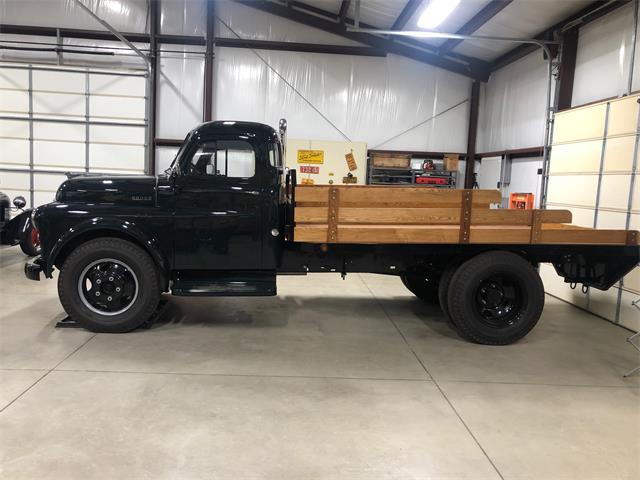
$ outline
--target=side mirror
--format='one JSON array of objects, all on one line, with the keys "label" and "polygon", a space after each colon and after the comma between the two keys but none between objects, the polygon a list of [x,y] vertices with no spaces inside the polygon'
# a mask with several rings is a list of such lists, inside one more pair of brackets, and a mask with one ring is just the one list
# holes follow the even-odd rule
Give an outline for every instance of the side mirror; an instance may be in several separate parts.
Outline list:
[{"label": "side mirror", "polygon": [[24,197],[22,196],[18,196],[14,198],[13,203],[14,206],[19,209],[23,209],[26,205],[26,201]]}]

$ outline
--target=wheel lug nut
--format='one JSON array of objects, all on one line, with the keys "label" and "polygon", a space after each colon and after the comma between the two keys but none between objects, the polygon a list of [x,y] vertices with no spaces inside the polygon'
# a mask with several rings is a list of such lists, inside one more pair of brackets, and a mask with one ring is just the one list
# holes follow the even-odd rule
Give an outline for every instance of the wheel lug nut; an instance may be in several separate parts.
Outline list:
[{"label": "wheel lug nut", "polygon": [[109,277],[109,281],[112,282],[113,282],[114,278],[113,280],[113,277]]},{"label": "wheel lug nut", "polygon": [[108,296],[107,299],[109,302],[112,301],[112,297],[110,296]]},{"label": "wheel lug nut", "polygon": [[96,296],[100,296],[100,292],[99,291],[95,293]]},{"label": "wheel lug nut", "polygon": [[99,278],[96,282],[98,285],[101,284],[101,280]]},{"label": "wheel lug nut", "polygon": [[121,288],[120,290],[120,287],[116,287],[115,291],[118,292],[120,292]]}]

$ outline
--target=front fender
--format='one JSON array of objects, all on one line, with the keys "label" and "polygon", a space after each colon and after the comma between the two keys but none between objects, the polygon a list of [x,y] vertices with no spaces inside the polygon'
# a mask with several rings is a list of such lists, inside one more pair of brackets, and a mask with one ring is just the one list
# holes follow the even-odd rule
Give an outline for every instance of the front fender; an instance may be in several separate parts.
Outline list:
[{"label": "front fender", "polygon": [[33,209],[27,209],[4,224],[0,233],[0,244],[11,245],[17,245],[24,239],[25,233],[29,228],[31,224],[31,213]]},{"label": "front fender", "polygon": [[50,278],[53,270],[53,266],[65,247],[83,238],[89,239],[112,236],[131,240],[141,246],[150,254],[154,261],[165,273],[169,271],[169,263],[163,254],[155,237],[137,226],[133,221],[101,217],[95,217],[86,220],[70,228],[60,236],[47,256],[44,268],[45,275]]}]

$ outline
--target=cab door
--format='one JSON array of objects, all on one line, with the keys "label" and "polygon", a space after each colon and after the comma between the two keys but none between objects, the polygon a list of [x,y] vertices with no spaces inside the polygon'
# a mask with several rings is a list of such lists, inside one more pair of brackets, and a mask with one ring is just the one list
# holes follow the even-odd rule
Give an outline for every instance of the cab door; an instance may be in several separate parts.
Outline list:
[{"label": "cab door", "polygon": [[263,221],[261,211],[264,202],[257,172],[256,149],[248,142],[240,140],[205,139],[194,146],[181,164],[180,174],[175,178],[174,256],[175,268],[179,270],[235,270],[240,269],[257,270],[262,268]]}]

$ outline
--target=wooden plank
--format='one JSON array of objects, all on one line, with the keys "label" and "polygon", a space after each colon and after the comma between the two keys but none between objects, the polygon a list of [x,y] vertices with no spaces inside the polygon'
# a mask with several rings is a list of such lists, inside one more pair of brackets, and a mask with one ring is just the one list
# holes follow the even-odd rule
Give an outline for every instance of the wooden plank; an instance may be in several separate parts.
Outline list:
[{"label": "wooden plank", "polygon": [[[339,223],[372,224],[403,224],[407,225],[448,224],[458,224],[460,217],[460,208],[402,208],[396,209],[345,207],[339,209]],[[515,210],[476,208],[472,210],[471,219],[472,225],[532,225],[532,210]],[[327,223],[327,207],[312,207],[300,206],[295,209],[295,223]],[[569,223],[573,219],[570,210],[542,210],[542,223]]]},{"label": "wooden plank", "polygon": [[623,230],[603,230],[581,229],[572,230],[562,229],[543,229],[540,235],[540,239],[539,243],[544,244],[591,244],[614,245],[625,245],[627,242],[627,231]]},{"label": "wooden plank", "polygon": [[294,238],[296,242],[321,243],[325,243],[327,236],[327,224],[323,225],[295,225]]},{"label": "wooden plank", "polygon": [[[401,207],[405,208],[432,207],[456,208],[460,206],[463,190],[449,190],[421,187],[354,186],[346,186],[296,186],[296,206],[320,206],[327,205],[329,188],[337,188],[340,192],[341,207],[374,207],[386,208]],[[473,195],[474,199],[474,205],[483,205],[487,206],[492,203],[499,203],[501,199],[500,192],[496,190],[475,190]]]},{"label": "wooden plank", "polygon": [[333,187],[329,189],[328,197],[329,199],[328,206],[327,225],[328,223],[327,234],[327,243],[338,243],[338,224],[339,202],[340,195],[338,189]]},{"label": "wooden plank", "polygon": [[502,226],[498,227],[482,226],[475,227],[471,226],[469,243],[478,244],[529,244],[531,227],[526,226]]},{"label": "wooden plank", "polygon": [[340,227],[339,243],[385,243],[389,244],[400,243],[423,244],[436,244],[457,243],[459,232],[458,226],[395,226],[349,225]]},{"label": "wooden plank", "polygon": [[462,243],[468,243],[470,239],[470,233],[473,198],[474,197],[473,190],[463,190],[462,199],[460,210],[460,219],[459,242]]}]

